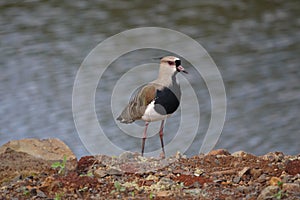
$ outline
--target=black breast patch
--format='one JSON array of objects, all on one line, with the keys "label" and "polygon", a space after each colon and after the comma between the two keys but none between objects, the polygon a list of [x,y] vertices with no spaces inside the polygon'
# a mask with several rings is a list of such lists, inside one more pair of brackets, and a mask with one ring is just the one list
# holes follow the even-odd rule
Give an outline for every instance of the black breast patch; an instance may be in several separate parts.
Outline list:
[{"label": "black breast patch", "polygon": [[171,114],[174,112],[175,112],[179,105],[179,101],[176,96],[170,89],[166,87],[162,90],[157,90],[156,94],[156,98],[154,104],[154,110],[158,113],[162,115]]}]

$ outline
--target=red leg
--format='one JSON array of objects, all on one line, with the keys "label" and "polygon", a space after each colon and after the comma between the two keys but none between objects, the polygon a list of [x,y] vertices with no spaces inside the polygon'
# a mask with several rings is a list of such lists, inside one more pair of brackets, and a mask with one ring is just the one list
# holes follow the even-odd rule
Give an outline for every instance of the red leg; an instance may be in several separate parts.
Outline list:
[{"label": "red leg", "polygon": [[144,152],[145,142],[145,141],[147,137],[147,130],[149,123],[150,122],[146,122],[145,125],[145,127],[142,140],[142,153],[141,153],[143,157]]},{"label": "red leg", "polygon": [[164,160],[165,156],[164,146],[163,137],[163,132],[164,124],[164,120],[162,120],[159,132],[160,140],[161,140],[162,152],[161,156]]}]

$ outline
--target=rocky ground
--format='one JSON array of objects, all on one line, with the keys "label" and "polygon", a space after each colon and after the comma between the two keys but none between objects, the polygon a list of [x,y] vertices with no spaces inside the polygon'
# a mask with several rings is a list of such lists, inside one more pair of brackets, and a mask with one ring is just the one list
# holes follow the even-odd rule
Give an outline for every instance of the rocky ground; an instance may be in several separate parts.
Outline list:
[{"label": "rocky ground", "polygon": [[231,154],[225,150],[215,150],[206,155],[202,154],[188,158],[180,154],[174,155],[165,159],[148,158],[142,157],[137,153],[126,152],[118,157],[111,157],[103,155],[87,156],[77,159],[67,146],[60,141],[55,139],[43,140],[28,139],[17,141],[13,141],[0,148],[0,199],[131,199],[254,199],[300,199],[300,155],[293,156],[285,155],[280,152],[274,152],[261,156],[257,156],[244,152],[236,152]]}]

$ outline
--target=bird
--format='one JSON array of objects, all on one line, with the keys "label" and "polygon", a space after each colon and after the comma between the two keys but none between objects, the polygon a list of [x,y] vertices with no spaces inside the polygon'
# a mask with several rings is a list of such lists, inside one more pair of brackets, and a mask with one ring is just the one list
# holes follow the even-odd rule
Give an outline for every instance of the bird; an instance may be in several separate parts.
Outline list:
[{"label": "bird", "polygon": [[145,124],[142,140],[142,148],[141,155],[143,156],[144,153],[145,143],[147,136],[147,129],[150,122],[161,121],[159,132],[162,150],[161,157],[163,159],[165,158],[165,154],[163,138],[164,132],[163,133],[165,119],[169,117],[176,111],[180,104],[181,93],[180,86],[176,79],[176,75],[179,71],[188,74],[188,73],[185,69],[181,64],[181,60],[174,56],[165,56],[160,59],[160,66],[158,76],[155,80],[145,85],[138,90],[135,95],[132,99],[125,107],[121,113],[117,118],[121,123],[132,123],[136,120],[143,120]]}]

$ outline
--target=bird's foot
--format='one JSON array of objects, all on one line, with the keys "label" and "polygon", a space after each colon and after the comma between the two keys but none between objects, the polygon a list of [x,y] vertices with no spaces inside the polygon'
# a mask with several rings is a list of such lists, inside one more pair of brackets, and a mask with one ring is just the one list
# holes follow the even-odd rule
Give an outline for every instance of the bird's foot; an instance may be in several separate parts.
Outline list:
[{"label": "bird's foot", "polygon": [[165,153],[163,152],[160,153],[160,158],[163,159],[165,159]]}]

